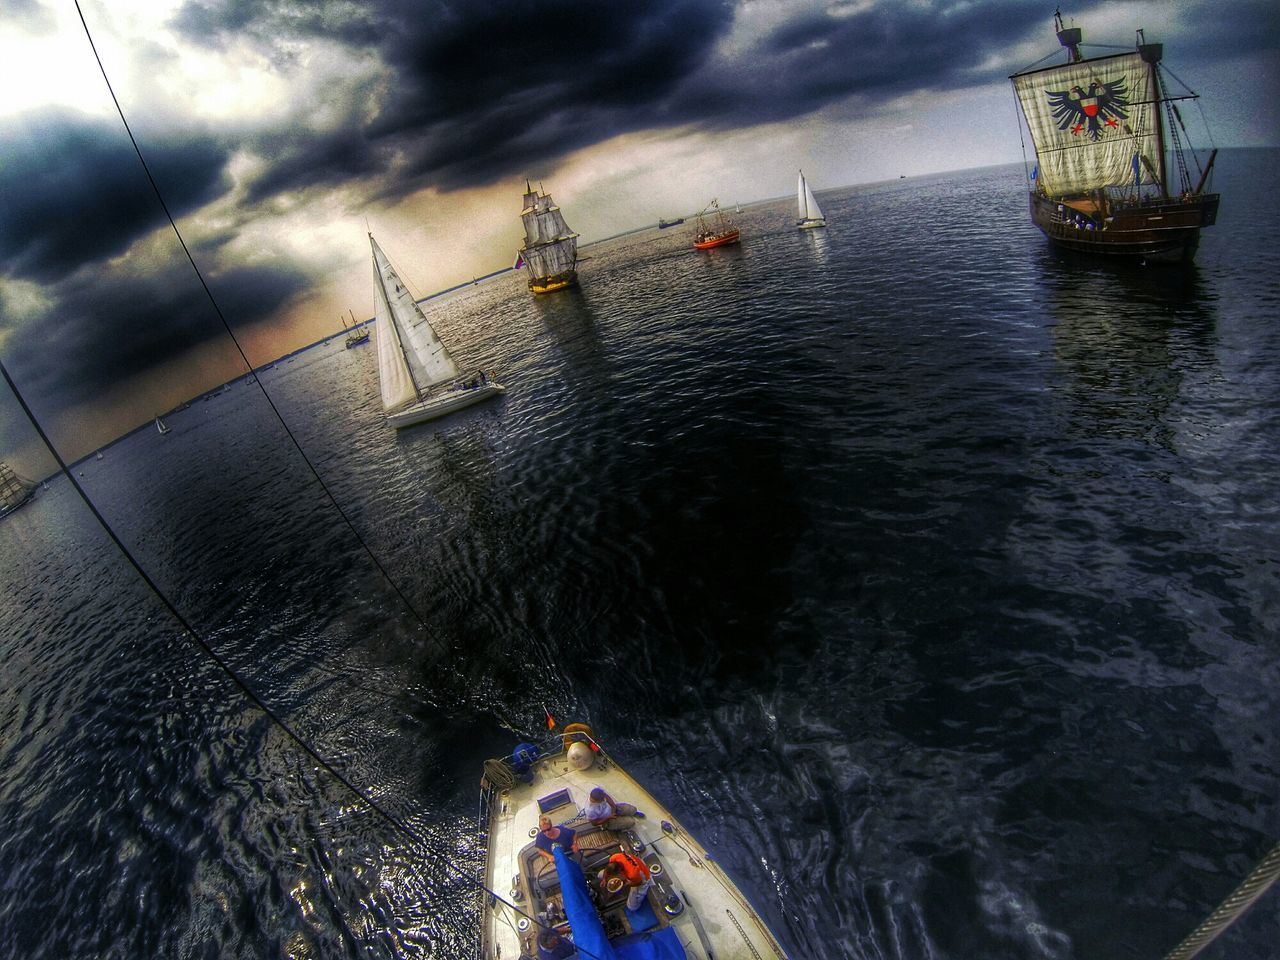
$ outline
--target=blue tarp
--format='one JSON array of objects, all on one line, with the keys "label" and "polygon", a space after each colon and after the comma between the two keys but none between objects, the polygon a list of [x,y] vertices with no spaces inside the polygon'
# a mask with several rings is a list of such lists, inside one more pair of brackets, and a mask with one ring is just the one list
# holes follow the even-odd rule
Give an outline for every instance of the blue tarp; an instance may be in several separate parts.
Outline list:
[{"label": "blue tarp", "polygon": [[[644,935],[640,938],[615,946],[609,942],[590,897],[585,878],[579,865],[569,858],[560,846],[553,851],[563,899],[563,908],[571,929],[571,937],[583,960],[686,960],[686,954],[674,928],[667,927]],[[656,921],[648,905],[630,916],[641,919],[645,911]]]}]

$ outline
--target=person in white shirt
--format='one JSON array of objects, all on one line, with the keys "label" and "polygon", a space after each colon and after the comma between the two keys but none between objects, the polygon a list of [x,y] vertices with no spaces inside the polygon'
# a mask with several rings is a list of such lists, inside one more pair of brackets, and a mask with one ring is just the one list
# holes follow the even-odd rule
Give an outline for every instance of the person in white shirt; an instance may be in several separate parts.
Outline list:
[{"label": "person in white shirt", "polygon": [[637,819],[642,819],[646,816],[632,804],[616,802],[605,790],[598,786],[591,790],[589,803],[583,810],[584,816],[594,825],[617,831],[629,829],[634,826]]}]

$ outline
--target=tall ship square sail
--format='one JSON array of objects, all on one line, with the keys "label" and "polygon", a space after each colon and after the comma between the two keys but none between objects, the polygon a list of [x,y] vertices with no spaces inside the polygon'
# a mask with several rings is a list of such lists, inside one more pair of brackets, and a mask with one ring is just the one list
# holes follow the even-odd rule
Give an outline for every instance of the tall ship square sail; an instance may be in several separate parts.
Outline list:
[{"label": "tall ship square sail", "polygon": [[380,390],[388,425],[398,429],[444,416],[504,392],[505,388],[488,372],[479,370],[468,376],[463,374],[444,343],[430,324],[414,297],[370,233],[376,300],[376,333]]},{"label": "tall ship square sail", "polygon": [[[1186,133],[1176,101],[1195,98],[1197,94],[1170,95],[1161,68],[1163,45],[1147,43],[1140,29],[1134,51],[1087,58],[1080,53],[1082,30],[1064,27],[1060,13],[1055,15],[1056,34],[1068,57],[1066,64],[1023,71],[1010,78],[1034,145],[1036,165],[1029,197],[1032,220],[1051,242],[1069,249],[1146,261],[1191,261],[1198,247],[1200,230],[1215,223],[1220,196],[1205,192],[1217,151],[1213,149],[1203,169],[1183,141]],[[1198,166],[1194,182],[1188,159]]]},{"label": "tall ship square sail", "polygon": [[7,463],[0,461],[0,518],[4,517],[29,501],[34,493],[36,484],[19,476]]},{"label": "tall ship square sail", "polygon": [[526,239],[520,250],[520,258],[529,272],[528,286],[533,292],[541,294],[564,289],[576,283],[577,247],[578,234],[569,228],[560,209],[548,194],[539,189],[535,190],[527,180],[521,217]]}]

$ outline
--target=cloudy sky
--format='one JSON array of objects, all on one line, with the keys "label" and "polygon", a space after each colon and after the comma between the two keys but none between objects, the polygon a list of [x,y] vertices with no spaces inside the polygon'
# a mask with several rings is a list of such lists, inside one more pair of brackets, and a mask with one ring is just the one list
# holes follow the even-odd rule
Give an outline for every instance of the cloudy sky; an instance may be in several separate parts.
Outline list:
[{"label": "cloudy sky", "polygon": [[[272,0],[82,0],[81,7],[124,111],[193,255],[256,364],[334,331],[347,307],[362,319],[373,312],[365,221],[423,294],[509,265],[522,236],[517,215],[525,176],[543,181],[586,242],[699,208],[713,195],[731,203],[787,194],[801,165],[818,189],[1021,159],[1009,74],[1056,48],[1049,0]],[[153,195],[112,104],[72,0],[0,0],[0,356],[71,455],[79,455],[200,390],[242,372]],[[1217,146],[1270,146],[1279,143],[1280,5],[1273,0],[1113,2],[1065,10],[1093,43],[1131,44],[1135,26],[1166,45],[1166,65],[1203,96]],[[0,396],[0,456],[21,458],[32,442],[7,396]]]}]

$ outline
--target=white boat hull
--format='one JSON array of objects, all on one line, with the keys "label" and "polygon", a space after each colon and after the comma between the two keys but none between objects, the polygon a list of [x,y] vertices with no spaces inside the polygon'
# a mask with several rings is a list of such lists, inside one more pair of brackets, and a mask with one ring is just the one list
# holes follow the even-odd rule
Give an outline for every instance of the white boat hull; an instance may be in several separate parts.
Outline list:
[{"label": "white boat hull", "polygon": [[827,226],[825,219],[814,219],[810,220],[797,221],[797,226],[801,229],[813,229]]},{"label": "white boat hull", "polygon": [[387,414],[387,424],[397,430],[443,417],[505,392],[505,387],[496,383],[488,383],[478,387],[453,390],[416,402],[409,406]]},{"label": "white boat hull", "polygon": [[[487,791],[487,835],[484,881],[502,899],[483,898],[480,960],[504,960],[537,955],[536,937],[544,922],[573,937],[567,918],[556,915],[554,896],[544,896],[544,889],[555,889],[554,869],[550,881],[545,880],[547,868],[531,853],[541,808],[556,802],[547,812],[555,823],[577,830],[584,870],[590,877],[604,859],[621,848],[641,856],[651,867],[655,881],[646,898],[660,929],[674,931],[689,960],[786,960],[786,954],[760,917],[723,869],[667,808],[602,751],[588,769],[576,769],[563,751],[536,762],[532,784],[520,783]],[[597,785],[618,801],[632,804],[647,815],[626,831],[614,832],[593,827],[580,813]],[[622,906],[599,906],[601,918],[616,932],[609,935],[615,945],[645,934],[631,931],[631,914],[622,914]]]}]

